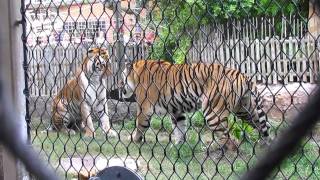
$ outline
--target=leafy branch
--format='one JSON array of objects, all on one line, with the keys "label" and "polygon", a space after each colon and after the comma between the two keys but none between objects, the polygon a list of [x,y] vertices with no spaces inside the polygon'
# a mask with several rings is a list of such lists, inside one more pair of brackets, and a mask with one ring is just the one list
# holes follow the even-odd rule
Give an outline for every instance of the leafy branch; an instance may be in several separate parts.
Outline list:
[{"label": "leafy branch", "polygon": [[304,10],[304,15],[306,15],[307,11],[305,7],[307,0],[276,0],[225,0],[208,1],[204,0],[160,0],[158,1],[151,1],[153,5],[151,9],[150,19],[157,28],[158,37],[154,44],[152,49],[151,58],[156,59],[163,59],[177,63],[184,63],[189,49],[200,26],[211,24],[214,22],[224,22],[231,18],[238,18],[236,19],[260,16],[268,16],[279,17],[279,22],[281,16],[291,14],[295,12],[301,12],[302,7]]}]

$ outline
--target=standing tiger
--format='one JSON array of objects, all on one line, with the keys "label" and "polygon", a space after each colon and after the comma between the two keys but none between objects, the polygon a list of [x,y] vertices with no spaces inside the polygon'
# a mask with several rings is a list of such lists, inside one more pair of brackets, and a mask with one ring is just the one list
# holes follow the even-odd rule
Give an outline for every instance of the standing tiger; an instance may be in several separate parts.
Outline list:
[{"label": "standing tiger", "polygon": [[52,113],[52,123],[55,130],[65,130],[74,132],[76,130],[84,130],[86,135],[93,136],[95,131],[92,120],[93,117],[100,119],[102,129],[111,136],[115,136],[116,132],[110,128],[110,124],[108,114],[108,110],[106,94],[106,78],[112,74],[107,50],[102,48],[94,48],[88,51],[88,55],[77,70],[74,77],[67,82],[65,86],[61,89],[53,100]]},{"label": "standing tiger", "polygon": [[[262,109],[260,98],[257,97],[257,89],[249,80],[249,78],[237,70],[226,68],[219,64],[206,64],[202,63],[190,64],[172,64],[166,61],[144,60],[140,60],[130,64],[127,64],[123,72],[122,93],[124,98],[128,98],[134,94],[139,107],[137,113],[136,128],[132,136],[133,141],[138,142],[142,140],[143,133],[150,125],[150,119],[153,114],[161,115],[166,113],[170,114],[173,124],[173,133],[176,143],[183,142],[186,130],[185,116],[184,113],[194,112],[197,110],[202,109],[207,125],[214,131],[222,132],[225,140],[228,135],[227,118],[231,112],[241,119],[251,119],[250,124],[257,128],[264,138],[269,138],[267,119],[265,114]],[[228,146],[226,140],[223,145]]]}]

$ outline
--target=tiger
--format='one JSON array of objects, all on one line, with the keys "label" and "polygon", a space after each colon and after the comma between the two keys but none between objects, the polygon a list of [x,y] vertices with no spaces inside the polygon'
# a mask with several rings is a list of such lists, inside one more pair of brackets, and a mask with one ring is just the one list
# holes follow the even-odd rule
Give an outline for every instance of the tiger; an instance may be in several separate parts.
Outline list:
[{"label": "tiger", "polygon": [[108,114],[106,83],[106,78],[112,75],[111,66],[107,49],[101,48],[91,48],[88,52],[82,63],[77,69],[74,77],[71,78],[57,94],[53,99],[52,110],[52,120],[53,129],[58,131],[63,130],[74,134],[77,131],[84,131],[86,136],[94,136],[95,132],[94,126],[92,120],[94,118],[100,119],[102,130],[111,137],[118,135],[115,131],[111,129]]},{"label": "tiger", "polygon": [[203,63],[179,64],[173,64],[164,60],[138,60],[131,63],[126,63],[122,75],[122,79],[119,83],[122,93],[122,98],[128,98],[134,95],[138,105],[135,129],[129,139],[135,142],[141,142],[145,131],[150,127],[150,119],[153,114],[162,115],[168,114],[171,116],[174,140],[176,144],[181,143],[185,140],[186,126],[186,113],[191,113],[202,109],[206,124],[213,132],[218,132],[222,133],[221,147],[228,148],[229,132],[227,118],[230,113],[241,119],[245,119],[258,130],[264,140],[262,143],[264,146],[270,143],[269,128],[267,117],[262,108],[262,102],[256,87],[249,77],[237,70],[225,67],[216,63],[209,64]]}]

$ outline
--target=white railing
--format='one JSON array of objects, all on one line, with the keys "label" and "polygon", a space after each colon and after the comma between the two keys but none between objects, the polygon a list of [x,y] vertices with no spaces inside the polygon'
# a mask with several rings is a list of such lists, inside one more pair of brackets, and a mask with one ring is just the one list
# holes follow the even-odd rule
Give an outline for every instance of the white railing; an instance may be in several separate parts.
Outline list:
[{"label": "white railing", "polygon": [[267,37],[263,39],[254,39],[252,40],[248,38],[240,39],[231,39],[223,41],[212,41],[201,38],[193,44],[188,54],[188,60],[191,62],[196,62],[200,61],[208,63],[220,63],[228,67],[238,69],[252,77],[254,81],[271,84],[295,82],[306,82],[315,83],[315,78],[319,72],[319,61],[320,53],[316,46],[317,42],[319,48],[319,39],[318,41],[311,37],[306,37],[300,38],[294,37],[290,37],[286,39],[281,39],[278,37]]}]

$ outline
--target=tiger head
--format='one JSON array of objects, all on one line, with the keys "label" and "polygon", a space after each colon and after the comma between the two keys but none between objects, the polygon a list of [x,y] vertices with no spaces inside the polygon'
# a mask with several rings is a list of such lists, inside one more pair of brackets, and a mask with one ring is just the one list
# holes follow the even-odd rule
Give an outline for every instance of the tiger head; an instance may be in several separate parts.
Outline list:
[{"label": "tiger head", "polygon": [[127,63],[126,62],[125,67],[122,73],[122,81],[120,81],[120,85],[119,86],[121,87],[122,95],[123,98],[129,98],[133,95],[137,85],[135,76],[136,76],[137,72],[136,74],[134,70],[133,71],[132,63]]},{"label": "tiger head", "polygon": [[112,75],[110,59],[109,60],[108,50],[104,48],[93,48],[88,51],[88,56],[85,61],[84,64],[83,68],[88,76],[98,76],[102,78],[106,78],[108,76]]}]

